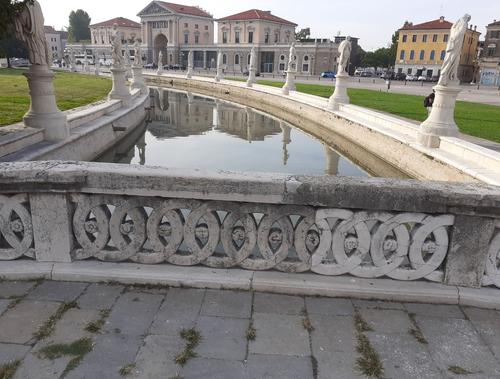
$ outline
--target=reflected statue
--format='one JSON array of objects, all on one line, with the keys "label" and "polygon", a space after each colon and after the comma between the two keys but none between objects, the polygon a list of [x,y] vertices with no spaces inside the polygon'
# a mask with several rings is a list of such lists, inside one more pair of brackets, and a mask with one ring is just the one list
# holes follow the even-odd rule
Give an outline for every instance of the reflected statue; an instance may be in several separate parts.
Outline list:
[{"label": "reflected statue", "polygon": [[145,134],[143,133],[141,137],[136,144],[137,147],[139,152],[139,164],[141,165],[145,165],[146,161],[146,149]]},{"label": "reflected statue", "polygon": [[117,27],[119,26],[115,23],[113,26],[113,30],[111,38],[112,53],[113,65],[114,68],[123,68],[124,64],[124,59],[122,53],[122,42],[121,35],[118,31]]},{"label": "reflected statue", "polygon": [[348,75],[348,64],[349,62],[352,49],[351,38],[350,36],[347,36],[345,40],[341,42],[338,48],[338,50],[340,54],[338,66],[338,74],[341,75]]},{"label": "reflected statue", "polygon": [[447,86],[451,83],[456,83],[457,85],[459,81],[457,76],[459,63],[465,35],[471,16],[466,14],[458,20],[451,28],[449,39],[446,49],[446,53],[444,61],[442,65],[440,76],[438,83],[438,85]]},{"label": "reflected statue", "polygon": [[252,143],[253,138],[252,131],[253,128],[252,127],[254,122],[253,117],[254,119],[254,113],[252,109],[253,108],[247,107],[245,108],[246,114],[246,123],[247,137],[247,141],[250,143]]},{"label": "reflected statue", "polygon": [[213,109],[213,130],[219,130],[220,128],[220,121],[221,105],[221,101],[217,99],[215,101],[215,106]]},{"label": "reflected statue", "polygon": [[326,165],[325,174],[328,175],[338,175],[339,169],[339,162],[340,156],[335,150],[330,147],[326,145],[324,145],[326,160]]},{"label": "reflected statue", "polygon": [[35,65],[50,66],[50,58],[46,41],[44,29],[44,19],[41,7],[39,2],[36,0],[32,3],[28,3],[20,13],[14,20],[15,32],[16,38],[25,43],[28,53],[28,58],[31,65]]},{"label": "reflected statue", "polygon": [[283,136],[282,143],[283,141],[283,165],[286,166],[290,155],[288,151],[288,146],[291,142],[291,127],[287,123],[283,121],[279,121],[280,129],[282,130]]}]

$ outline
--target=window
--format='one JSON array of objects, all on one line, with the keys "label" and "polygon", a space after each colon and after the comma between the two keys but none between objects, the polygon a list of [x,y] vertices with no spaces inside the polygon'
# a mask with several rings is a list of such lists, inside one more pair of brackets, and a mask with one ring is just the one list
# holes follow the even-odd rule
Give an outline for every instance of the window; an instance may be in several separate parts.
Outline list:
[{"label": "window", "polygon": [[438,36],[439,35],[435,34],[433,36],[433,42],[437,42],[438,38]]},{"label": "window", "polygon": [[234,63],[235,65],[239,65],[240,63],[240,56],[237,54],[236,54],[234,59]]},{"label": "window", "polygon": [[305,62],[309,61],[309,57],[307,56],[305,56],[304,59],[304,61],[307,61]]},{"label": "window", "polygon": [[235,33],[235,43],[239,44],[240,42],[240,32],[238,31],[236,32]]},{"label": "window", "polygon": [[488,57],[491,57],[495,55],[495,49],[496,51],[495,47],[488,47],[487,54]]},{"label": "window", "polygon": [[410,53],[410,60],[414,60],[415,53],[414,50],[411,50]]},{"label": "window", "polygon": [[407,42],[407,35],[403,35],[402,38],[402,42],[405,43]]},{"label": "window", "polygon": [[184,35],[184,43],[187,44],[189,43],[189,35],[190,34],[186,33]]},{"label": "window", "polygon": [[401,50],[400,53],[400,58],[398,59],[403,60],[405,59],[405,50]]},{"label": "window", "polygon": [[195,24],[195,29],[198,29],[199,27],[199,25],[197,24]]},{"label": "window", "polygon": [[427,42],[427,36],[425,33],[422,37],[422,42],[425,43]]},{"label": "window", "polygon": [[275,33],[275,36],[274,43],[278,43],[279,41],[279,33]]},{"label": "window", "polygon": [[184,27],[187,28],[188,28],[188,23],[184,23]]},{"label": "window", "polygon": [[195,44],[199,44],[199,35],[196,34],[195,37]]},{"label": "window", "polygon": [[431,61],[435,60],[435,52],[433,49],[430,54],[430,59]]},{"label": "window", "polygon": [[417,42],[417,35],[413,35],[412,38],[412,42]]},{"label": "window", "polygon": [[279,69],[280,71],[284,71],[285,69],[285,63],[280,63],[279,65]]},{"label": "window", "polygon": [[440,55],[440,59],[442,62],[445,58],[446,53],[445,50],[442,50]]},{"label": "window", "polygon": [[425,51],[423,50],[420,51],[420,55],[419,59],[421,60],[424,60],[425,58]]},{"label": "window", "polygon": [[496,39],[500,38],[500,31],[498,30],[496,31],[490,31],[490,38],[494,38]]},{"label": "window", "polygon": [[222,40],[223,44],[226,44],[227,42],[227,32],[225,31],[223,31],[223,35]]},{"label": "window", "polygon": [[253,43],[253,31],[249,31],[248,36],[248,43]]},{"label": "window", "polygon": [[205,29],[207,32],[209,28],[208,25],[205,25],[204,29]]},{"label": "window", "polygon": [[225,54],[223,54],[223,63],[224,65],[227,64],[227,55]]},{"label": "window", "polygon": [[308,72],[309,70],[309,65],[305,63],[304,62],[302,69],[303,72]]},{"label": "window", "polygon": [[264,41],[267,45],[269,42],[269,32],[265,32],[265,41]]},{"label": "window", "polygon": [[280,58],[280,60],[284,61],[285,59],[285,55],[281,55]]},{"label": "window", "polygon": [[410,67],[407,71],[407,74],[410,75],[412,74],[412,70]]},{"label": "window", "polygon": [[443,42],[448,42],[448,38],[449,36],[450,35],[446,34],[443,36]]}]

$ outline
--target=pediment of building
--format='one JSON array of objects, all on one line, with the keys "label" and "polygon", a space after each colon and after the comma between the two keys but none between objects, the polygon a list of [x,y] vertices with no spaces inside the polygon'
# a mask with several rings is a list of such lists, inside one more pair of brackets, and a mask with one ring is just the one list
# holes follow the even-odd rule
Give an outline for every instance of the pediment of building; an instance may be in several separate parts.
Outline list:
[{"label": "pediment of building", "polygon": [[166,8],[157,3],[153,1],[137,15],[140,17],[154,15],[159,15],[159,14],[163,15],[168,14],[172,14],[172,12]]}]

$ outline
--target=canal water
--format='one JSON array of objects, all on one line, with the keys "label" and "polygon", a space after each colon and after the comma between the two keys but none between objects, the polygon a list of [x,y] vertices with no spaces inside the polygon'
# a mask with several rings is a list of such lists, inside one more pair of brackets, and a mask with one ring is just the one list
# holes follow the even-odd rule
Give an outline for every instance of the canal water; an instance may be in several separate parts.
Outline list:
[{"label": "canal water", "polygon": [[324,143],[290,124],[248,107],[193,94],[157,88],[150,88],[151,108],[145,125],[119,144],[101,156],[95,161],[169,167],[237,171],[270,172],[295,174],[330,175],[365,177],[370,176],[367,172]]}]

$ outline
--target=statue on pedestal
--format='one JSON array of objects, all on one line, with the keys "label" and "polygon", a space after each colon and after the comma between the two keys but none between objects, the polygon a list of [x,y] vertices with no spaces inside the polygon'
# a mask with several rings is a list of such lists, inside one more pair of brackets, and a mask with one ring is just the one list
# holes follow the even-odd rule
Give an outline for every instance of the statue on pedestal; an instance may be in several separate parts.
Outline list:
[{"label": "statue on pedestal", "polygon": [[288,71],[293,72],[291,71],[295,72],[297,71],[296,62],[296,53],[295,42],[292,42],[291,46],[290,47],[289,54],[288,67]]},{"label": "statue on pedestal", "polygon": [[253,46],[251,50],[250,58],[250,62],[248,72],[249,70],[249,76],[246,84],[248,88],[253,86],[253,85],[256,81],[256,76],[257,56],[255,46]]},{"label": "statue on pedestal", "polygon": [[136,39],[134,46],[134,66],[141,67],[143,66],[142,55],[141,43],[137,40]]},{"label": "statue on pedestal", "polygon": [[454,82],[458,84],[458,80],[457,75],[464,38],[471,16],[466,14],[458,20],[451,28],[449,39],[446,49],[446,55],[442,66],[438,85],[446,86]]},{"label": "statue on pedestal", "polygon": [[186,77],[189,78],[191,78],[193,73],[194,63],[194,53],[191,49],[188,54],[188,64]]},{"label": "statue on pedestal", "polygon": [[348,65],[350,58],[351,52],[352,50],[351,39],[348,35],[345,40],[341,42],[338,48],[338,50],[340,54],[338,66],[338,70],[337,74],[348,74]]},{"label": "statue on pedestal", "polygon": [[117,25],[116,22],[113,26],[113,32],[111,38],[112,53],[113,65],[114,68],[123,68],[124,64],[124,59],[122,55],[122,43],[121,36],[117,29]]},{"label": "statue on pedestal", "polygon": [[20,14],[18,15],[14,21],[16,38],[25,43],[28,53],[28,58],[31,65],[50,66],[50,59],[44,31],[44,19],[41,7],[38,1],[35,0],[32,4],[28,3]]}]

